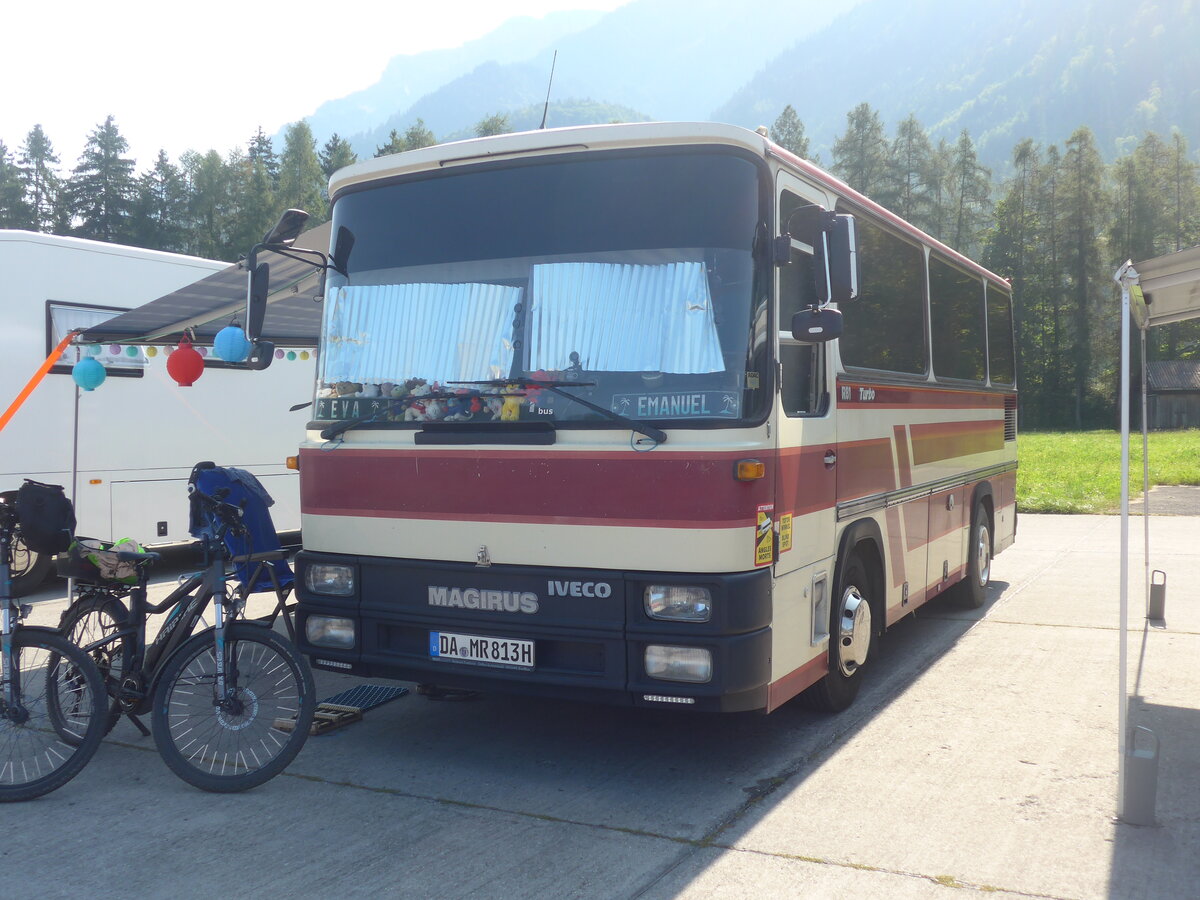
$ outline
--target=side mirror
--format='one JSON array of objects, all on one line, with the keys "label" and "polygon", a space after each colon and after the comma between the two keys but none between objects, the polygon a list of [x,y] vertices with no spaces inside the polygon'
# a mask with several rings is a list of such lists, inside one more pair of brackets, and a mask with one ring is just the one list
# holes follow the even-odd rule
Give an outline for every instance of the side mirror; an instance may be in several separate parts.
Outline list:
[{"label": "side mirror", "polygon": [[251,351],[244,364],[247,369],[258,371],[263,370],[270,366],[274,358],[274,352],[275,348],[272,342],[259,340],[253,342]]},{"label": "side mirror", "polygon": [[257,341],[261,334],[266,309],[270,275],[269,264],[264,262],[256,265],[250,270],[247,299],[246,323],[246,336],[252,342]]},{"label": "side mirror", "polygon": [[812,344],[828,342],[841,336],[843,332],[843,319],[840,311],[830,308],[812,307],[795,313],[792,318],[791,329],[794,340]]},{"label": "side mirror", "polygon": [[291,246],[299,236],[310,215],[306,211],[297,209],[289,209],[284,211],[275,225],[267,234],[262,241],[263,245]]},{"label": "side mirror", "polygon": [[853,216],[824,212],[821,217],[820,228],[814,243],[816,288],[820,305],[831,302],[840,303],[855,299],[858,295],[858,267],[855,224]]}]

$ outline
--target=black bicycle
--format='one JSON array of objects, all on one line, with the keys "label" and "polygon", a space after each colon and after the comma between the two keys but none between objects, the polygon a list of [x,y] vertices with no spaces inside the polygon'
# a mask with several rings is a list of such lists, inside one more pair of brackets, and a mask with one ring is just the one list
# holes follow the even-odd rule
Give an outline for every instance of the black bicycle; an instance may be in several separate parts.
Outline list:
[{"label": "black bicycle", "polygon": [[13,535],[19,525],[12,495],[0,496],[0,802],[27,800],[57,789],[78,774],[93,756],[103,737],[107,698],[102,677],[90,657],[57,632],[45,628],[25,626],[20,622],[31,610],[13,601],[11,578]]},{"label": "black bicycle", "polygon": [[[260,572],[284,551],[230,555],[224,541],[227,534],[244,532],[241,507],[197,490],[192,479],[191,498],[215,525],[201,540],[204,570],[185,579],[158,605],[147,600],[148,570],[159,554],[119,551],[109,560],[84,546],[73,547],[64,573],[77,579],[76,596],[60,621],[60,632],[75,641],[96,663],[112,701],[103,725],[106,734],[124,714],[145,734],[151,734],[164,761],[179,777],[200,789],[217,792],[236,792],[259,786],[285,769],[303,746],[313,719],[315,704],[312,671],[291,642],[271,628],[287,596],[278,588],[276,609],[265,620],[244,619],[248,590],[229,584],[226,566],[256,566]],[[147,642],[148,616],[162,613],[167,616],[153,641]],[[204,616],[211,606],[214,624],[203,628]],[[137,717],[150,713],[149,731]],[[97,562],[107,565],[107,573],[97,573]]]}]

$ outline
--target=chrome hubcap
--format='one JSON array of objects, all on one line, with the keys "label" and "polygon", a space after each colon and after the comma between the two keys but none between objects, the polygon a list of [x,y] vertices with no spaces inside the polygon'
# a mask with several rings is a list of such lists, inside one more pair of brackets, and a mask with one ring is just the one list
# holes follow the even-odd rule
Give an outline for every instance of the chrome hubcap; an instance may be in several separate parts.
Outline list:
[{"label": "chrome hubcap", "polygon": [[844,591],[841,600],[838,634],[840,649],[838,657],[841,674],[847,677],[852,676],[866,661],[870,646],[871,632],[871,615],[869,603],[856,586],[850,585]]},{"label": "chrome hubcap", "polygon": [[979,530],[977,551],[977,568],[980,586],[986,586],[990,579],[990,535],[987,526],[981,526]]}]

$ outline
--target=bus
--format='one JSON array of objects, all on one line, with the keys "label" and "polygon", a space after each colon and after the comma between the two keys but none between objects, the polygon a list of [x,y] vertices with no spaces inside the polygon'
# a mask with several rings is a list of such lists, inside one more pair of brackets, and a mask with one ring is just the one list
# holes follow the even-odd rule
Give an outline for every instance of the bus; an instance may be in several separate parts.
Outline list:
[{"label": "bus", "polygon": [[445,144],[362,162],[335,173],[330,182],[333,223],[312,419],[298,456],[304,548],[298,557],[298,634],[315,667],[462,691],[502,691],[648,707],[770,712],[800,694],[814,707],[837,711],[851,704],[889,626],[948,590],[969,607],[983,604],[993,557],[1014,541],[1017,400],[1010,284],[759,133],[720,124],[642,123],[545,130]]},{"label": "bus", "polygon": [[[71,346],[0,432],[0,494],[11,497],[26,478],[63,485],[76,506],[77,534],[106,541],[129,537],[146,546],[190,542],[186,483],[194,463],[206,459],[252,471],[275,497],[274,520],[282,532],[299,529],[298,478],[285,464],[303,430],[303,421],[287,411],[310,391],[314,363],[297,361],[249,376],[209,356],[202,380],[182,388],[167,374],[166,357],[175,346],[165,337],[159,346],[105,343],[88,348]],[[0,230],[0,306],[5,316],[0,363],[0,382],[6,391],[0,411],[4,410],[45,360],[71,330],[86,329],[226,269],[228,264],[201,258],[96,241],[16,230]],[[34,591],[53,570],[53,558],[27,549],[18,537],[13,547],[13,589],[18,596]],[[70,374],[82,352],[92,354],[106,367],[107,380],[92,392],[79,392]]]}]

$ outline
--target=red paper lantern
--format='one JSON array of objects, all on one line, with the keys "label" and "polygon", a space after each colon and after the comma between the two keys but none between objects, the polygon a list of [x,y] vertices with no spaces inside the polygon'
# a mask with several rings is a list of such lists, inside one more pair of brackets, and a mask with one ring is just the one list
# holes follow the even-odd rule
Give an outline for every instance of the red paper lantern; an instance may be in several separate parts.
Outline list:
[{"label": "red paper lantern", "polygon": [[170,376],[181,386],[191,386],[204,372],[204,361],[200,354],[192,347],[190,339],[185,335],[176,349],[167,357],[167,369]]}]

